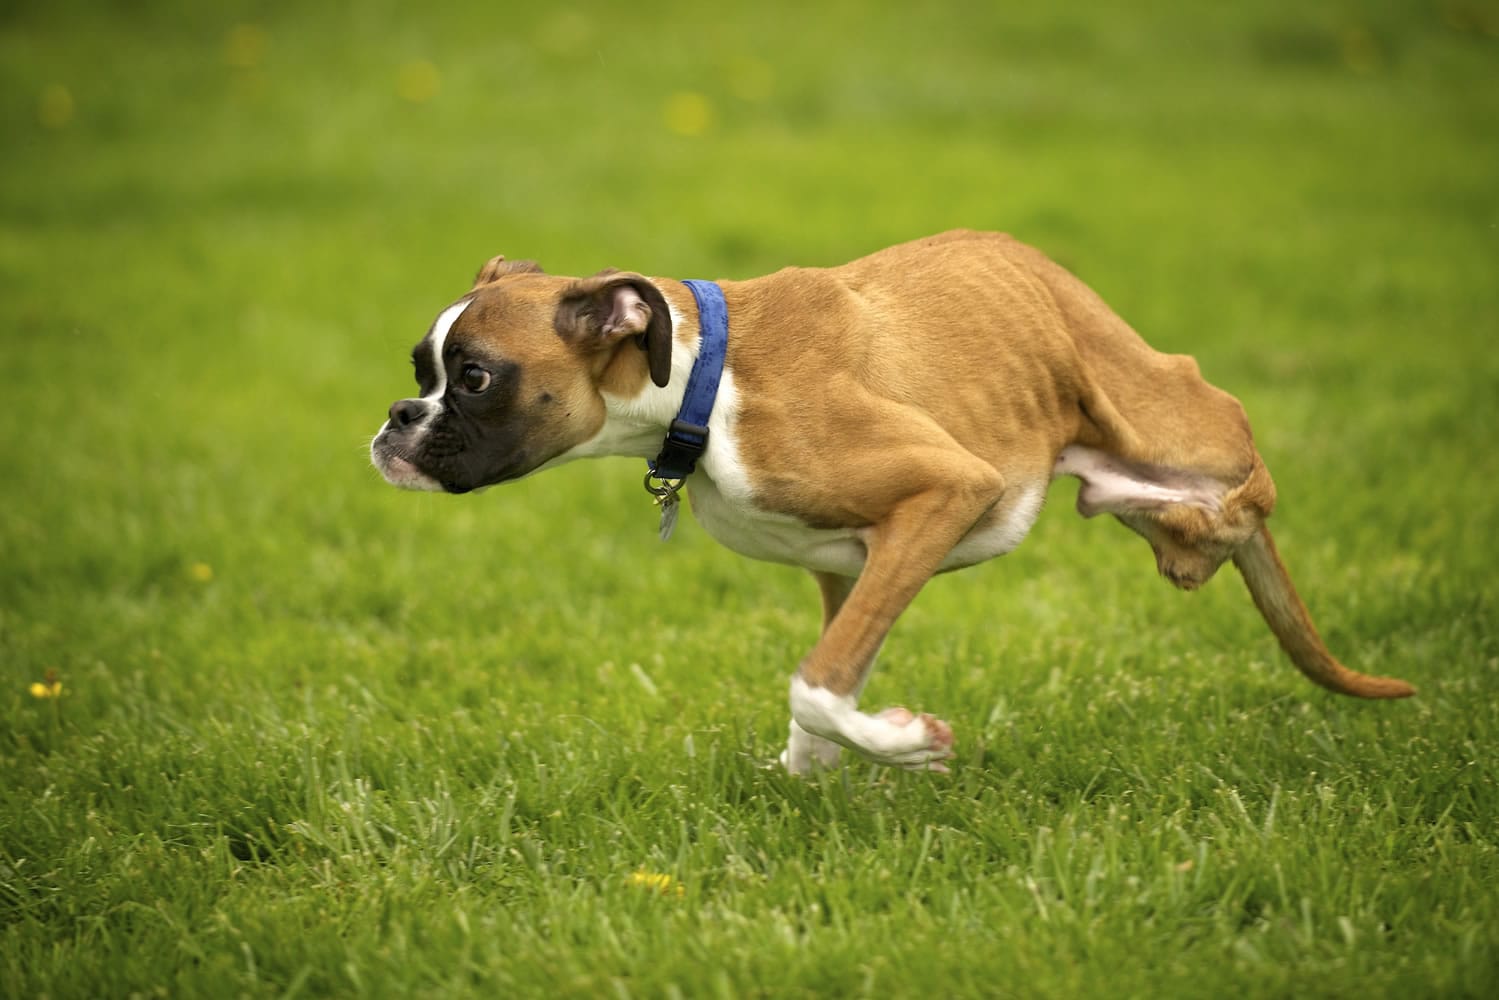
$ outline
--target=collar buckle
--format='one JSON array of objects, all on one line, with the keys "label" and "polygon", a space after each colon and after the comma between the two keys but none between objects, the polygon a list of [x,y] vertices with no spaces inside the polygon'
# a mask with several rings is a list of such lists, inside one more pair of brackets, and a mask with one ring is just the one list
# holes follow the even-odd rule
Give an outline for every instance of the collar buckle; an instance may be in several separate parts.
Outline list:
[{"label": "collar buckle", "polygon": [[685,480],[695,469],[696,463],[705,451],[709,432],[708,428],[679,418],[671,423],[659,454],[650,464],[651,477],[662,480]]}]

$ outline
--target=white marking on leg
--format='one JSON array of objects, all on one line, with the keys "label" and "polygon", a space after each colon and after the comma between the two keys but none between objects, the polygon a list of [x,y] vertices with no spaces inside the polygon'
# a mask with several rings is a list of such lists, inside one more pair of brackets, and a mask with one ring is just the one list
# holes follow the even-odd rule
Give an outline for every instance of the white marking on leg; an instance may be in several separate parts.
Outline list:
[{"label": "white marking on leg", "polygon": [[800,775],[808,775],[819,769],[834,769],[840,764],[841,746],[824,738],[807,732],[794,719],[790,723],[787,747],[781,754],[780,761],[789,773]]},{"label": "white marking on leg", "polygon": [[792,714],[796,723],[809,733],[845,746],[878,763],[918,770],[945,770],[940,761],[952,756],[950,729],[926,716],[911,715],[909,719],[899,724],[886,717],[868,715],[857,710],[855,697],[839,696],[826,689],[812,687],[798,674],[792,679],[790,697]]}]

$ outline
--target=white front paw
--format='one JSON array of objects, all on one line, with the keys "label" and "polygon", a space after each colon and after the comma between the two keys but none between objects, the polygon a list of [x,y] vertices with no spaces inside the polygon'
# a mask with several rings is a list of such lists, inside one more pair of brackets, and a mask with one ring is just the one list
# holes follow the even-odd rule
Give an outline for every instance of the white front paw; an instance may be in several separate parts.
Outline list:
[{"label": "white front paw", "polygon": [[809,733],[793,720],[790,724],[787,747],[780,756],[781,763],[789,773],[805,776],[818,769],[835,769],[840,763],[841,747],[831,741]]},{"label": "white front paw", "polygon": [[[814,735],[850,748],[873,762],[913,770],[948,771],[943,762],[953,756],[953,732],[947,723],[929,714],[918,714],[904,708],[889,708],[874,716],[858,712],[852,695],[835,695],[825,689],[810,687],[797,675],[791,685],[792,714],[801,728]],[[795,762],[792,748],[788,746],[788,769]]]},{"label": "white front paw", "polygon": [[928,770],[947,774],[949,769],[941,762],[953,756],[954,737],[950,724],[927,713],[916,714],[903,707],[897,706],[884,709],[874,717],[899,727],[905,737],[896,744],[912,748],[901,752],[891,753],[884,762],[911,770]]}]

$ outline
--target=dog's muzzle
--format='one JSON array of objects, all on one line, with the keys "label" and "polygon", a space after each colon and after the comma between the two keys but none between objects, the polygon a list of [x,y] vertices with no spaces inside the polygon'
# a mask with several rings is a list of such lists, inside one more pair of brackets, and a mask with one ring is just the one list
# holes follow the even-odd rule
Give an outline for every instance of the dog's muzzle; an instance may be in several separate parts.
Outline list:
[{"label": "dog's muzzle", "polygon": [[370,448],[372,462],[389,483],[400,488],[432,491],[443,490],[443,486],[437,479],[419,469],[410,456],[415,454],[424,431],[423,425],[439,411],[439,404],[434,401],[420,398],[398,400],[390,408],[387,421],[374,438]]},{"label": "dog's muzzle", "polygon": [[391,405],[388,415],[388,422],[384,430],[391,429],[405,431],[429,418],[437,412],[439,407],[435,401],[422,398],[410,398],[397,401]]}]

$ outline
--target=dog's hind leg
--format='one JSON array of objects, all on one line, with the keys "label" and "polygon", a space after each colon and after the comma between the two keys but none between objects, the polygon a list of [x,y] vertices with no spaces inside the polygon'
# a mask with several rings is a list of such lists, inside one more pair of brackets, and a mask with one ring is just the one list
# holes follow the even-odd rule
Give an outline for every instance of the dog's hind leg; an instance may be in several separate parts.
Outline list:
[{"label": "dog's hind leg", "polygon": [[1182,589],[1194,589],[1207,581],[1234,550],[1264,519],[1258,511],[1230,501],[1235,491],[1215,478],[1193,472],[1132,462],[1099,449],[1073,444],[1062,450],[1055,463],[1053,476],[1070,475],[1082,480],[1077,499],[1078,513],[1089,518],[1106,512],[1113,515],[1152,544],[1160,574]]},{"label": "dog's hind leg", "polygon": [[1373,699],[1402,698],[1415,694],[1414,688],[1402,680],[1363,674],[1345,667],[1327,650],[1279,557],[1264,520],[1274,502],[1274,489],[1262,464],[1256,462],[1245,482],[1229,488],[1208,477],[1130,463],[1098,450],[1074,444],[1064,449],[1056,461],[1055,475],[1075,475],[1082,481],[1077,508],[1085,517],[1108,511],[1152,543],[1160,572],[1177,586],[1190,589],[1203,584],[1226,558],[1233,558],[1255,603],[1291,661],[1314,683],[1341,694]]}]

